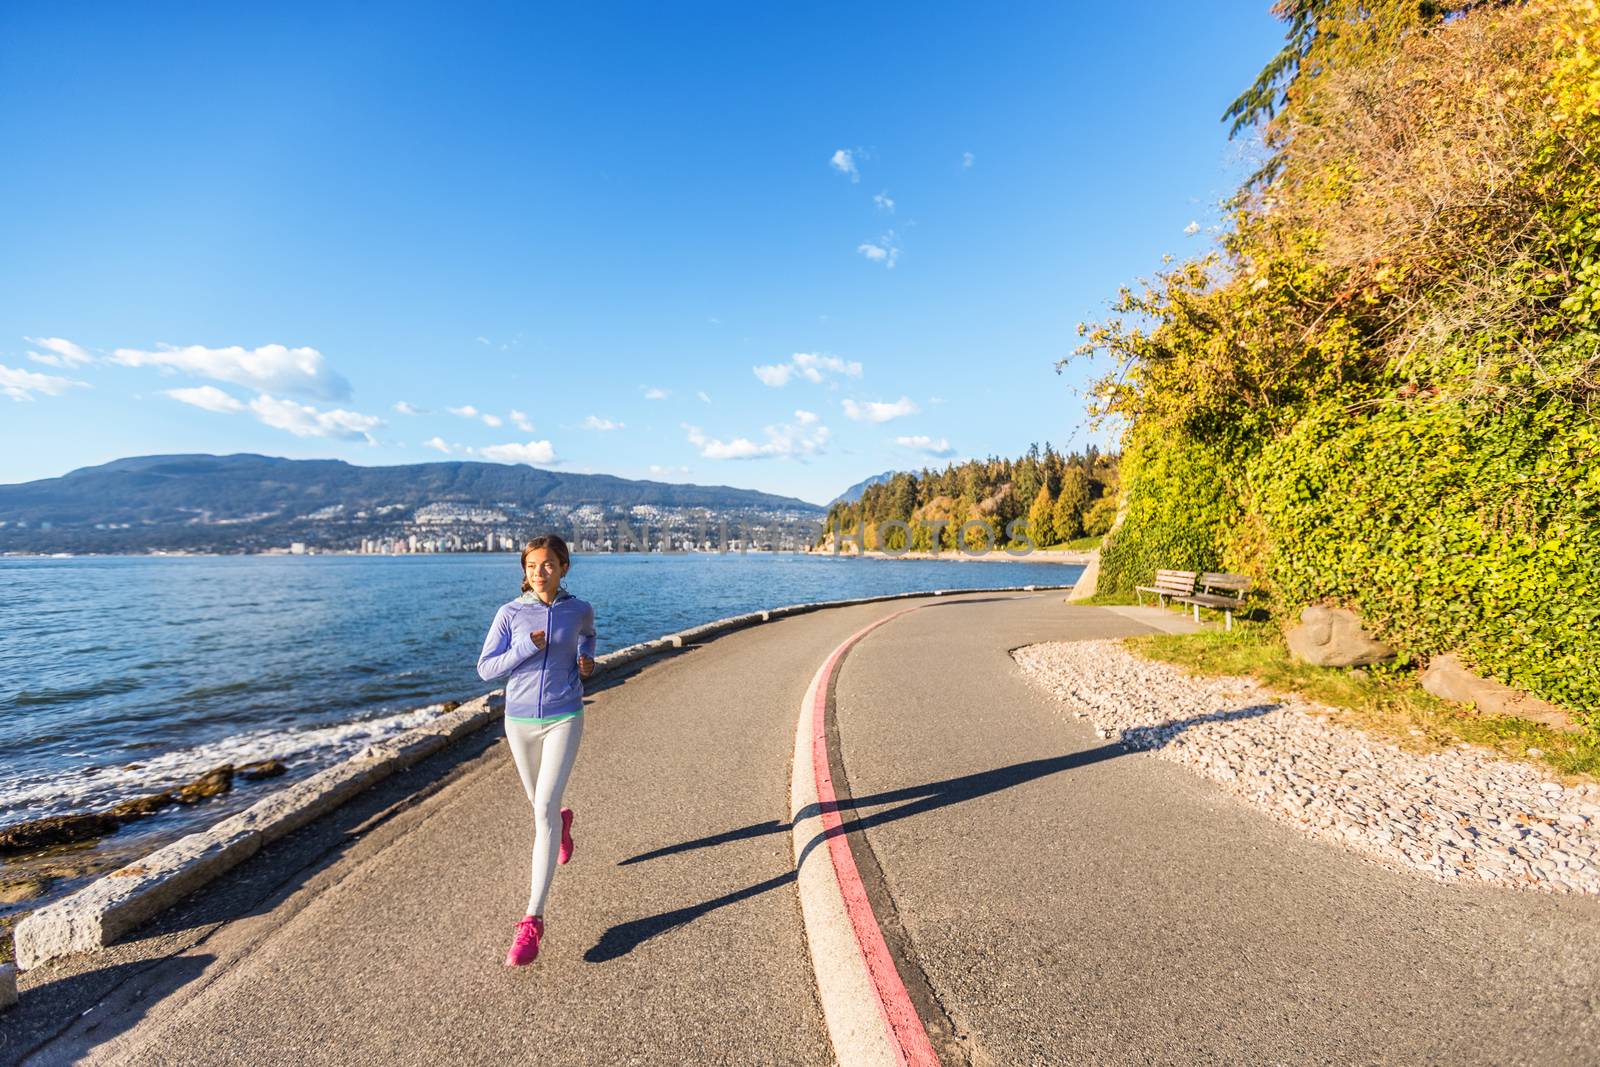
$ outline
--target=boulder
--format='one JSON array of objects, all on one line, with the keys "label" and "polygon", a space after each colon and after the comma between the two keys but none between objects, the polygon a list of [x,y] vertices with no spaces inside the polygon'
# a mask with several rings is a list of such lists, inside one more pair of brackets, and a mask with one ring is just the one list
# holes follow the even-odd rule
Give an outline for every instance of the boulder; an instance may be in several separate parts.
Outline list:
[{"label": "boulder", "polygon": [[1420,680],[1423,689],[1440,698],[1474,705],[1479,712],[1494,715],[1512,716],[1536,722],[1564,732],[1580,732],[1582,728],[1574,724],[1568,713],[1557,706],[1493,680],[1482,678],[1468,669],[1454,653],[1432,657]]},{"label": "boulder", "polygon": [[284,761],[276,758],[239,765],[235,773],[242,779],[248,781],[255,781],[280,776],[287,772],[287,766]]},{"label": "boulder", "polygon": [[141,817],[156,813],[164,807],[177,801],[172,792],[162,792],[124,801],[108,809],[108,813],[122,819]]},{"label": "boulder", "polygon": [[0,881],[0,905],[14,905],[43,896],[48,883],[42,878],[28,876]]},{"label": "boulder", "polygon": [[115,815],[103,814],[79,814],[49,817],[13,825],[0,831],[0,856],[37,851],[54,846],[90,840],[116,832],[121,822]]},{"label": "boulder", "polygon": [[1316,666],[1357,667],[1371,665],[1394,658],[1396,652],[1364,629],[1358,615],[1346,609],[1312,605],[1303,610],[1300,623],[1286,635],[1289,650],[1299,660]]},{"label": "boulder", "polygon": [[178,802],[185,804],[192,804],[231,791],[234,768],[232,764],[225,764],[206,773],[176,790],[173,795]]}]

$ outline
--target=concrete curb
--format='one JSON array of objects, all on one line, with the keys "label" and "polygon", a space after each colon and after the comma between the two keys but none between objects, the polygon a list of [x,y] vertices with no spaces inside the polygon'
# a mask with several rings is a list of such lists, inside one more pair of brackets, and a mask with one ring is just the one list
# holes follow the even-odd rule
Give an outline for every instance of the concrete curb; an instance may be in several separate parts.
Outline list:
[{"label": "concrete curb", "polygon": [[[178,840],[25,917],[13,930],[17,967],[24,971],[70,953],[95,950],[109,945],[198,888],[250,857],[263,847],[338,807],[365,789],[498,719],[500,712],[490,701],[503,691],[496,690],[472,700],[426,724],[363,750],[353,757],[268,796],[246,810]],[[942,590],[793,605],[730,617],[597,656],[595,677],[683,646],[778,618],[829,608],[963,592],[1029,591],[1070,587],[1032,585],[994,590]]]},{"label": "concrete curb", "polygon": [[355,756],[262,799],[249,808],[202,831],[190,834],[98,879],[81,890],[27,916],[13,930],[17,964],[23,971],[69,953],[105,947],[194,890],[255,854],[264,845],[282,837],[330,811],[368,787],[448,745],[452,741],[487,724],[499,714],[486,695],[466,703],[431,722],[364,750]]},{"label": "concrete curb", "polygon": [[791,791],[793,846],[797,872],[797,885],[814,975],[835,1059],[840,1064],[894,1067],[900,1063],[888,1038],[861,952],[857,946],[834,869],[822,848],[809,858],[804,852],[809,842],[822,839],[824,830],[810,757],[814,724],[812,711],[822,670],[818,671],[802,702],[796,732]]},{"label": "concrete curb", "polygon": [[845,1067],[939,1067],[924,1025],[903,984],[872,909],[844,833],[828,762],[826,734],[827,693],[834,671],[848,649],[874,629],[919,608],[909,607],[871,623],[841,643],[817,671],[803,699],[797,723],[791,783],[792,828],[797,887],[816,984],[836,1061]]}]

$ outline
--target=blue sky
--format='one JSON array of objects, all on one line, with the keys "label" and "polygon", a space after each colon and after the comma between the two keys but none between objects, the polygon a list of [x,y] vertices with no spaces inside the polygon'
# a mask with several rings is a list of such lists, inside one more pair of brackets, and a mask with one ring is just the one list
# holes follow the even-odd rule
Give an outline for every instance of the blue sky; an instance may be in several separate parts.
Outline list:
[{"label": "blue sky", "polygon": [[1030,442],[1105,443],[1085,417],[1086,364],[1055,373],[1080,321],[1102,316],[1118,286],[1204,248],[1220,201],[1248,170],[1251,146],[1228,142],[1219,114],[1283,41],[1264,1],[1229,5],[908,4],[236,5],[5,5],[0,26],[0,483],[44,478],[130,454],[246,451],[377,465],[463,458],[762,489],[822,502],[869,473],[1024,450]]}]

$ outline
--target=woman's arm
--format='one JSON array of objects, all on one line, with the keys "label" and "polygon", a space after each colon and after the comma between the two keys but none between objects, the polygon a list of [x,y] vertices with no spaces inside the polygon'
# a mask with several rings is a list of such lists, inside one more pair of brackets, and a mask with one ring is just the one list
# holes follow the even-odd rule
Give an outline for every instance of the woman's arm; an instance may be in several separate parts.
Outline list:
[{"label": "woman's arm", "polygon": [[595,666],[593,656],[596,645],[596,636],[593,609],[590,605],[578,629],[577,667],[580,679],[588,679],[592,675]]},{"label": "woman's arm", "polygon": [[594,610],[591,604],[579,627],[578,658],[583,659],[593,659],[596,648],[597,639]]},{"label": "woman's arm", "polygon": [[486,637],[477,665],[478,674],[485,681],[490,681],[508,673],[537,651],[529,634],[520,639],[514,639],[510,619],[511,613],[503,607],[497,611]]}]

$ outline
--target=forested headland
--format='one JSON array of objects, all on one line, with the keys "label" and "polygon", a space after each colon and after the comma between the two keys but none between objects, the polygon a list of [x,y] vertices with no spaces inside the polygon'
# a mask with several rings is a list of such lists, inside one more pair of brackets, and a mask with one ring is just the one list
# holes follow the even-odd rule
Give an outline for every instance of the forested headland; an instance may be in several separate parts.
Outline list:
[{"label": "forested headland", "polygon": [[1226,115],[1238,135],[1259,136],[1262,165],[1227,205],[1227,223],[1213,250],[1122,291],[1108,320],[1083,327],[1080,354],[1109,354],[1115,366],[1097,385],[1096,412],[1125,426],[1120,473],[1125,514],[1103,546],[1098,592],[1127,593],[1159,567],[1247,572],[1268,593],[1275,618],[1289,625],[1309,603],[1348,606],[1410,663],[1452,651],[1481,673],[1564,706],[1600,728],[1600,258],[1600,6],[1591,0],[1504,3],[1397,0],[1281,0],[1288,41]]},{"label": "forested headland", "polygon": [[1020,546],[1041,548],[1107,532],[1115,518],[1118,480],[1118,459],[1090,447],[1083,453],[1062,454],[1047,443],[1042,452],[1036,443],[1019,459],[990,458],[947,465],[942,471],[898,472],[886,481],[866,487],[858,501],[835,503],[829,511],[822,543],[841,536],[858,539],[869,550],[893,551],[982,550]]}]

